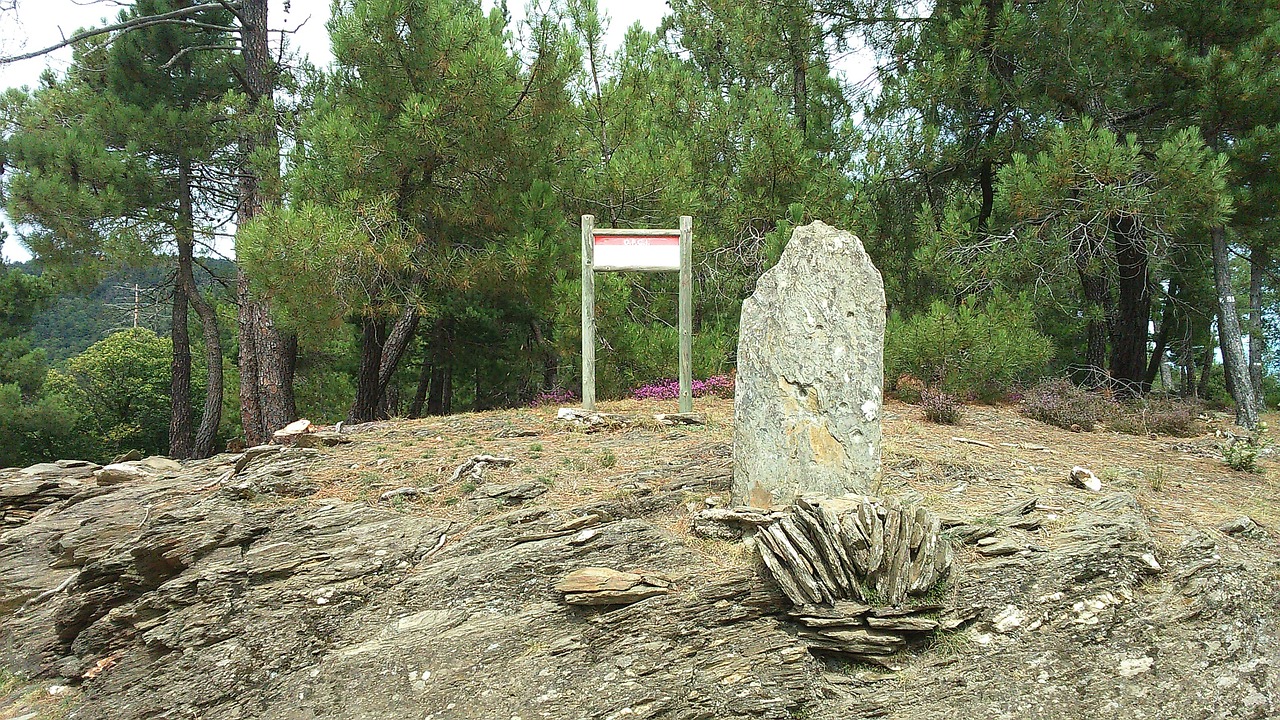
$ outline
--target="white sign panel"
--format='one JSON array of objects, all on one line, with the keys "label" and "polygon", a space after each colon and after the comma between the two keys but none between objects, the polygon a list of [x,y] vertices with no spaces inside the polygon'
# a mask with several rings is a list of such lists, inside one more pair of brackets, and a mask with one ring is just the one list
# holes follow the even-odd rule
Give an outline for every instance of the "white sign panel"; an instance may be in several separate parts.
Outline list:
[{"label": "white sign panel", "polygon": [[680,232],[663,230],[643,234],[635,233],[612,233],[608,231],[597,231],[594,235],[594,269],[598,271],[623,270],[676,271],[680,269]]}]

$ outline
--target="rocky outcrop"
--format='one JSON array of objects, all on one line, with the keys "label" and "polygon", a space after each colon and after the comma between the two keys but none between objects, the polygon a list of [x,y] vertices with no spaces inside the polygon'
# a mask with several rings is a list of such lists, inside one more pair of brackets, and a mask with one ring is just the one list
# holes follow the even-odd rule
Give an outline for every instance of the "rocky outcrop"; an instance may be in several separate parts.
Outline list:
[{"label": "rocky outcrop", "polygon": [[869,493],[880,469],[880,431],[883,377],[883,339],[886,309],[882,280],[857,237],[817,221],[795,230],[778,263],[760,277],[753,295],[744,302],[741,316],[735,396],[734,502],[760,507],[788,505],[799,494],[814,493],[837,496],[850,492]]},{"label": "rocky outcrop", "polygon": [[[271,494],[270,490],[316,484],[311,472],[322,463],[344,463],[335,452],[289,448],[183,464],[177,473],[99,488],[88,469],[73,479],[54,476],[67,468],[0,472],[0,501],[30,514],[0,532],[0,663],[17,685],[0,699],[0,718],[28,715],[30,698],[49,698],[65,716],[82,720],[367,718],[547,718],[782,719],[1030,717],[1049,719],[1145,717],[1268,718],[1280,712],[1277,546],[1273,538],[1194,531],[1157,543],[1133,495],[1085,496],[1087,502],[1061,510],[1061,528],[1028,530],[1027,515],[1011,516],[996,529],[1025,547],[1017,553],[986,559],[969,550],[945,587],[895,607],[877,600],[794,604],[736,542],[693,538],[679,531],[691,494],[723,493],[727,479],[694,481],[701,465],[637,485],[633,472],[579,505],[551,505],[547,495],[480,515],[433,517],[369,503]],[[252,476],[252,492],[227,491]],[[956,518],[957,527],[982,525],[976,518]]]}]

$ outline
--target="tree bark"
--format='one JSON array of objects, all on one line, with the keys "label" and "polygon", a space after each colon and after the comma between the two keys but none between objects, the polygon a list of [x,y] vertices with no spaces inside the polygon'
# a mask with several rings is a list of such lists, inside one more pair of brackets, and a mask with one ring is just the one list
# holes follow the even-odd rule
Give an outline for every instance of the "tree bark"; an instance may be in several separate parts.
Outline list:
[{"label": "tree bark", "polygon": [[431,384],[432,370],[432,365],[428,356],[424,355],[419,374],[418,382],[415,394],[410,410],[409,417],[416,418],[422,417],[422,413]]},{"label": "tree bark", "polygon": [[348,421],[355,423],[368,422],[377,419],[377,413],[380,397],[379,369],[382,363],[384,346],[387,332],[385,320],[371,317],[361,318],[360,361],[356,381],[356,391],[354,400],[348,414]]},{"label": "tree bark", "polygon": [[179,269],[174,280],[171,322],[171,381],[170,390],[171,412],[169,427],[169,446],[168,453],[171,458],[184,460],[192,457],[191,357],[188,323],[188,305],[185,287]]},{"label": "tree bark", "polygon": [[179,226],[176,234],[178,246],[178,275],[185,294],[200,320],[206,365],[206,386],[204,404],[199,427],[195,434],[192,457],[205,458],[212,455],[221,419],[223,388],[222,347],[216,311],[205,300],[194,279],[194,216],[191,189],[191,172],[189,160],[184,159],[179,162]]},{"label": "tree bark", "polygon": [[994,209],[994,187],[995,177],[993,160],[987,158],[982,161],[979,172],[979,184],[982,198],[977,221],[977,228],[980,233],[986,232],[989,221]]},{"label": "tree bark", "polygon": [[1214,353],[1215,345],[1210,341],[1206,345],[1201,363],[1199,379],[1196,389],[1195,397],[1202,399],[1208,399],[1209,395],[1209,382],[1212,369],[1214,365]]},{"label": "tree bark", "polygon": [[1236,406],[1236,424],[1252,430],[1257,424],[1257,408],[1244,354],[1241,329],[1236,309],[1225,229],[1221,226],[1214,226],[1211,230],[1213,264],[1218,304],[1219,345],[1222,351],[1224,370],[1229,380],[1228,386]]},{"label": "tree bark", "polygon": [[[276,327],[266,302],[254,297],[243,270],[239,270],[237,280],[239,312],[241,386],[240,391],[242,422],[249,445],[268,442],[271,433],[297,418],[292,385],[293,370],[290,349],[296,341],[283,335]],[[278,163],[269,159],[279,157],[278,140],[274,118],[254,117],[270,109],[274,84],[269,74],[270,64],[267,28],[268,0],[244,0],[240,9],[244,88],[250,104],[249,118],[241,136],[240,160],[241,166],[237,222],[241,228],[262,210],[265,194],[274,191]],[[262,154],[268,155],[268,161],[263,163]]]},{"label": "tree bark", "polygon": [[1109,301],[1107,276],[1100,269],[1102,249],[1098,240],[1081,236],[1074,241],[1072,251],[1073,257],[1081,283],[1087,336],[1086,357],[1086,386],[1094,390],[1108,384],[1106,365],[1106,349],[1109,323],[1107,318]]},{"label": "tree bark", "polygon": [[797,48],[792,50],[793,72],[793,110],[800,135],[803,140],[807,140],[807,109],[808,99],[807,76],[807,58],[804,48]]},{"label": "tree bark", "polygon": [[436,365],[432,370],[431,386],[427,401],[427,415],[448,415],[452,409],[452,365]]},{"label": "tree bark", "polygon": [[[402,313],[386,338],[378,370],[377,384],[381,405],[386,405],[385,400],[390,383],[403,358],[405,353],[417,330],[420,317],[416,307],[408,307]],[[386,418],[385,411],[382,418]]]},{"label": "tree bark", "polygon": [[1120,397],[1131,397],[1143,392],[1147,373],[1147,345],[1149,332],[1151,297],[1148,273],[1148,255],[1142,239],[1137,234],[1132,217],[1114,218],[1110,224],[1118,269],[1116,313],[1111,328],[1111,351],[1110,374]]},{"label": "tree bark", "polygon": [[[1147,366],[1141,393],[1145,394],[1150,392],[1157,377],[1164,379],[1164,360],[1171,328],[1173,324],[1173,303],[1171,297],[1166,297],[1159,329],[1158,329],[1154,348]],[[1166,384],[1164,391],[1170,393],[1173,389]]]},{"label": "tree bark", "polygon": [[1269,259],[1267,251],[1264,247],[1253,247],[1250,253],[1250,291],[1249,362],[1249,373],[1254,395],[1261,409],[1263,394],[1263,376],[1265,348],[1265,336],[1263,330],[1262,305],[1263,281]]}]

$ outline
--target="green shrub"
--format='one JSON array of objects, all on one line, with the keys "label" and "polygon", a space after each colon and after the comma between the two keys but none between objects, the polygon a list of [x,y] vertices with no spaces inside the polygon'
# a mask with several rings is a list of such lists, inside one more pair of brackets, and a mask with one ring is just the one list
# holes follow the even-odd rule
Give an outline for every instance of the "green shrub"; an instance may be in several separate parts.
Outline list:
[{"label": "green shrub", "polygon": [[1036,329],[1032,304],[1024,297],[1015,298],[997,292],[983,304],[971,297],[956,307],[936,301],[927,313],[904,318],[896,314],[890,317],[886,330],[885,351],[886,377],[897,378],[909,375],[940,391],[964,398],[987,402],[1002,399],[1017,385],[1033,380],[1042,374],[1053,354],[1052,342]]},{"label": "green shrub", "polygon": [[1258,472],[1257,460],[1263,449],[1270,445],[1267,435],[1267,426],[1264,422],[1258,424],[1256,431],[1250,435],[1237,436],[1231,437],[1221,448],[1224,462],[1232,469],[1237,471],[1252,472]]},{"label": "green shrub", "polygon": [[[160,337],[148,329],[134,328],[113,333],[67,361],[63,369],[50,372],[46,378],[44,393],[63,397],[77,415],[76,432],[82,439],[82,457],[102,461],[125,450],[138,449],[147,454],[167,453],[170,410],[169,391],[172,347],[169,339]],[[203,373],[193,368],[192,397],[203,397]]]},{"label": "green shrub", "polygon": [[1269,374],[1263,376],[1262,389],[1262,399],[1264,411],[1277,409],[1280,405],[1280,379],[1273,375]]},{"label": "green shrub", "polygon": [[925,391],[925,386],[923,382],[917,378],[908,374],[904,374],[897,379],[894,383],[893,391],[899,400],[908,403],[915,404],[920,402]]},{"label": "green shrub", "polygon": [[1026,417],[1069,430],[1092,431],[1098,422],[1106,418],[1120,416],[1121,408],[1117,403],[1102,396],[1088,391],[1063,378],[1052,378],[1040,381],[1025,392],[1020,404],[1020,412]]}]

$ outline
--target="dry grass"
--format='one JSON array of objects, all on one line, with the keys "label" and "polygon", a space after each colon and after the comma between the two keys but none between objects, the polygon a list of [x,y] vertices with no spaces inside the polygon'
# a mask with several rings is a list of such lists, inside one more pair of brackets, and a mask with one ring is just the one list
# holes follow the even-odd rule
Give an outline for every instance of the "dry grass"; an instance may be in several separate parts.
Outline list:
[{"label": "dry grass", "polygon": [[[707,426],[643,427],[587,433],[567,428],[555,421],[556,406],[454,415],[430,419],[380,423],[353,435],[354,442],[329,452],[342,460],[325,464],[316,476],[322,487],[316,498],[375,501],[383,492],[407,486],[440,488],[418,499],[401,501],[397,506],[462,520],[473,517],[461,504],[476,488],[465,481],[448,483],[455,469],[465,460],[480,453],[517,458],[513,467],[486,469],[484,483],[541,482],[549,489],[538,501],[559,509],[619,495],[629,486],[644,482],[657,489],[678,478],[678,470],[697,464],[728,463],[723,444],[731,438],[732,401],[718,398],[699,399],[696,410],[709,418]],[[675,403],[629,401],[601,402],[600,411],[646,417],[659,412],[676,412]]]},{"label": "dry grass", "polygon": [[[912,407],[890,402],[884,427],[884,483],[886,491],[916,490],[941,512],[973,517],[992,513],[1010,502],[1035,495],[1042,503],[1072,509],[1091,501],[1095,497],[1064,482],[1071,468],[1077,464],[1091,469],[1103,479],[1104,489],[1131,491],[1147,511],[1155,533],[1168,539],[1188,528],[1210,527],[1237,515],[1248,514],[1258,522],[1273,527],[1280,526],[1280,469],[1274,455],[1267,458],[1258,474],[1231,471],[1222,461],[1212,431],[1226,426],[1220,417],[1205,435],[1193,438],[1141,437],[1106,431],[1073,432],[1025,418],[1009,407],[967,407],[963,425],[949,428],[920,423]],[[992,444],[991,448],[953,441],[956,436]]]},{"label": "dry grass", "polygon": [[[1193,438],[1143,437],[1104,431],[1074,433],[1025,418],[1009,407],[968,406],[960,426],[939,426],[921,421],[913,407],[890,401],[885,412],[882,493],[916,492],[943,515],[983,517],[1016,500],[1032,496],[1070,512],[1095,498],[1064,483],[1071,466],[1083,465],[1103,478],[1106,489],[1133,492],[1148,511],[1155,533],[1170,538],[1191,527],[1207,527],[1245,513],[1264,525],[1280,527],[1280,471],[1275,455],[1263,459],[1261,473],[1237,473],[1223,465],[1212,433]],[[732,439],[732,400],[705,397],[694,404],[710,421],[706,427],[636,427],[588,434],[564,428],[555,422],[556,407],[508,410],[377,424],[354,435],[354,442],[330,452],[335,459],[320,471],[322,490],[317,497],[376,502],[381,492],[406,486],[439,488],[423,498],[395,503],[398,508],[468,521],[477,519],[463,502],[475,488],[465,482],[447,483],[455,468],[470,456],[486,453],[517,458],[514,467],[488,470],[483,481],[502,483],[533,481],[549,486],[538,502],[560,509],[626,496],[642,485],[661,491],[697,469],[729,468],[728,449]],[[628,400],[602,403],[601,411],[642,416],[675,411],[675,403]],[[675,534],[688,535],[680,513],[654,520]],[[954,442],[955,436],[988,443],[993,447]],[[708,557],[720,554],[719,547],[706,549]],[[689,498],[699,502],[707,492]]]}]

